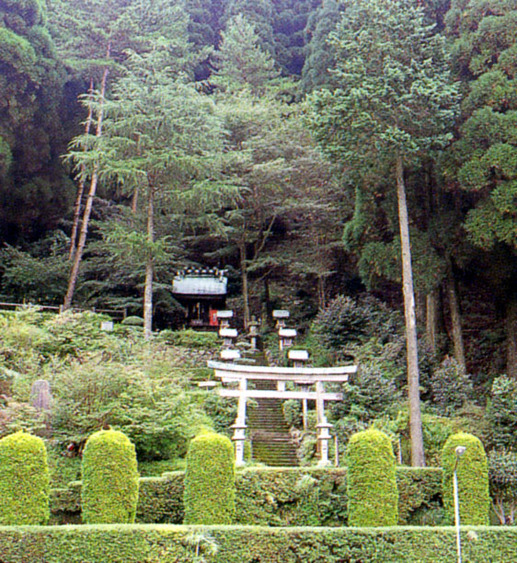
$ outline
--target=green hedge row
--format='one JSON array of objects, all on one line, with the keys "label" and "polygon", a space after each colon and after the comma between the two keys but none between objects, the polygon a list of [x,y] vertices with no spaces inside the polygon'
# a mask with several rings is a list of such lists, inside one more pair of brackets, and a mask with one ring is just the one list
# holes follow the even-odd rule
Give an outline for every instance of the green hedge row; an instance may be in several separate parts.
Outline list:
[{"label": "green hedge row", "polygon": [[[453,527],[334,528],[275,528],[231,526],[227,527],[216,526],[120,525],[51,527],[0,527],[0,560],[4,563],[127,563],[181,563],[199,561],[202,556],[212,563],[320,563],[416,563],[449,563],[456,560],[455,531]],[[515,563],[517,559],[517,527],[472,527],[462,531],[463,563]]]},{"label": "green hedge row", "polygon": [[[320,525],[329,526],[341,526],[347,524],[346,468],[314,468],[247,468],[236,472],[236,522],[243,525],[288,526]],[[140,523],[163,523],[182,524],[184,515],[183,506],[184,472],[172,472],[156,478],[140,478],[139,497],[136,520]],[[416,517],[419,524],[427,521],[421,516],[438,504],[441,495],[442,470],[434,468],[419,468],[399,467],[396,472],[399,492],[399,524],[412,524]],[[72,482],[67,489],[52,490],[51,496],[52,523],[79,523],[81,482]]]}]

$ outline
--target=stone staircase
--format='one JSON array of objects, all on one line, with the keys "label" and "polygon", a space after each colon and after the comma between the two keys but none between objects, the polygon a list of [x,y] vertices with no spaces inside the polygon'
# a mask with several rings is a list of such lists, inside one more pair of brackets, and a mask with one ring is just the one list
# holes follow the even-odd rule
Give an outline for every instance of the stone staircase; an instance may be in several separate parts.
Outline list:
[{"label": "stone staircase", "polygon": [[[283,415],[282,400],[266,398],[256,400],[257,406],[248,409],[248,426],[252,444],[252,454],[255,461],[263,463],[269,466],[281,467],[298,465],[295,447],[291,439],[288,426]],[[276,390],[276,383],[269,381],[254,381],[254,388],[260,390]]]}]

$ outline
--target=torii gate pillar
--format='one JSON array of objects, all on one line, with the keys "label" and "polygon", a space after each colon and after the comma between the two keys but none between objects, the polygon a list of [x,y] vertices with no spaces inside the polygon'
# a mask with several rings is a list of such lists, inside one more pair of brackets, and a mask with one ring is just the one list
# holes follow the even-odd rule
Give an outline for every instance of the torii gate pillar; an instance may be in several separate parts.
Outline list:
[{"label": "torii gate pillar", "polygon": [[236,466],[241,466],[245,464],[244,455],[244,451],[247,425],[246,424],[246,402],[247,378],[242,378],[239,382],[239,390],[240,392],[238,402],[238,410],[237,419],[234,425],[232,425],[234,432],[232,439],[235,443]]}]

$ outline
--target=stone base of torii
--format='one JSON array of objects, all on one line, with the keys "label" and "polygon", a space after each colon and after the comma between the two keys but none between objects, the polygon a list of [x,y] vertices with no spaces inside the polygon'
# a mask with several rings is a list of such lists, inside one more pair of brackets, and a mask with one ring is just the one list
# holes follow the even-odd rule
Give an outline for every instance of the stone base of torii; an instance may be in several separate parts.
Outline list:
[{"label": "stone base of torii", "polygon": [[[238,398],[238,412],[236,422],[232,427],[234,431],[233,439],[235,443],[236,459],[236,465],[244,465],[244,446],[246,435],[246,405],[247,399],[269,398],[288,399],[298,399],[303,401],[312,400],[316,401],[317,419],[317,437],[319,445],[320,458],[319,465],[329,465],[329,442],[331,438],[330,430],[332,426],[327,420],[325,413],[325,401],[342,401],[342,393],[326,392],[324,383],[343,383],[347,381],[350,375],[357,372],[357,366],[347,366],[323,368],[255,366],[210,361],[207,366],[215,370],[215,377],[220,379],[224,383],[238,383],[238,388],[223,388],[218,391],[220,396]],[[261,390],[249,389],[248,382],[254,380],[268,380],[277,382],[277,390]],[[286,382],[292,382],[301,390],[286,390]]]}]

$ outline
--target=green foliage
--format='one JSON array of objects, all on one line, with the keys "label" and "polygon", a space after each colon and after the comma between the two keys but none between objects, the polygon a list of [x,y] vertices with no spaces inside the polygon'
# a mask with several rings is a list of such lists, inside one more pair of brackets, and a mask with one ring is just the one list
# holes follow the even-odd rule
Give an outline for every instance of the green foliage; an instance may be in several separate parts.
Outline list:
[{"label": "green foliage", "polygon": [[342,470],[330,471],[312,468],[296,469],[275,469],[247,468],[237,473],[236,522],[249,525],[290,526],[316,525],[337,526],[346,519],[346,473]]},{"label": "green foliage", "polygon": [[431,379],[432,401],[437,407],[439,414],[446,416],[450,416],[466,403],[472,396],[473,390],[471,380],[469,375],[465,373],[463,368],[452,358],[447,357],[434,372]]},{"label": "green foliage", "polygon": [[23,432],[17,432],[1,439],[0,444],[0,524],[6,526],[47,524],[49,516],[49,473],[45,446],[42,439]]},{"label": "green foliage", "polygon": [[202,332],[191,329],[186,329],[182,330],[168,332],[163,336],[169,344],[189,348],[209,350],[214,350],[219,348],[220,344],[219,338],[217,332]]},{"label": "green foliage", "polygon": [[[310,522],[317,522],[319,526],[341,527],[347,525],[347,470],[343,468],[271,468],[249,467],[236,472],[235,522],[242,525],[285,527],[305,525]],[[419,468],[397,467],[396,473],[399,492],[399,523],[406,525],[415,522],[436,524],[436,515],[440,513],[440,502],[442,471],[437,468]],[[183,498],[184,490],[184,472],[166,472],[162,477],[150,477],[140,478],[137,523],[159,523],[182,524],[184,516]],[[54,520],[63,524],[78,521],[81,501],[81,482],[76,482],[63,489],[51,490],[51,508]]]},{"label": "green foliage", "polygon": [[[200,562],[195,557],[196,545],[200,545],[200,553],[212,563],[244,563],[281,561],[285,563],[316,563],[320,562],[379,563],[393,562],[402,563],[449,563],[456,558],[455,532],[453,528],[385,528],[377,530],[341,528],[330,530],[318,528],[286,529],[257,527],[251,532],[249,527],[237,526],[214,526],[207,532],[194,527],[160,526],[84,526],[50,527],[40,531],[35,529],[3,528],[0,532],[3,559],[13,563],[38,563],[43,560],[47,563],[139,563],[151,563]],[[473,562],[496,561],[500,563],[513,563],[517,558],[517,530],[513,527],[478,527],[461,536],[465,561]],[[217,551],[208,548],[215,543],[218,547]]]},{"label": "green foliage", "polygon": [[[441,456],[444,444],[451,434],[458,429],[453,420],[430,413],[423,412],[422,417],[422,428],[426,458],[426,464],[432,467],[439,467],[441,463]],[[403,463],[409,463],[410,459],[410,449],[409,438],[410,434],[409,421],[409,413],[407,409],[399,411],[395,419],[385,419],[381,418],[373,422],[375,427],[387,433],[393,437],[394,442],[400,450],[400,456]],[[460,423],[460,428],[463,428]]]},{"label": "green foliage", "polygon": [[287,423],[289,427],[300,428],[302,424],[302,406],[300,401],[295,399],[283,401],[282,407],[283,413],[284,418]]},{"label": "green foliage", "polygon": [[401,392],[396,386],[392,378],[385,374],[382,366],[373,362],[364,364],[360,362],[359,374],[354,375],[351,380],[342,386],[343,400],[329,406],[332,417],[338,421],[343,417],[353,417],[362,422],[366,423],[391,411],[397,402],[401,400]]},{"label": "green foliage", "polygon": [[2,291],[12,300],[19,302],[31,302],[35,303],[43,301],[46,305],[59,304],[66,289],[66,282],[69,266],[65,258],[66,244],[64,233],[58,232],[51,236],[39,241],[38,244],[32,245],[30,253],[8,245],[0,251],[0,264]]},{"label": "green foliage", "polygon": [[185,524],[232,524],[235,513],[235,472],[234,449],[230,439],[212,432],[207,432],[199,435],[191,441],[187,456],[187,467],[185,475],[185,490],[184,494]]},{"label": "green foliage", "polygon": [[[140,332],[116,325],[112,332],[100,330],[101,323],[107,317],[90,312],[80,313],[67,312],[61,315],[43,313],[33,307],[0,316],[0,349],[1,353],[0,372],[5,379],[6,388],[2,388],[2,393],[13,394],[15,400],[9,400],[0,425],[0,435],[21,429],[35,432],[41,430],[45,420],[28,404],[31,385],[37,379],[49,379],[54,400],[51,416],[53,437],[62,448],[74,443],[80,449],[90,434],[106,424],[125,432],[135,444],[140,459],[155,460],[181,457],[186,454],[188,441],[203,427],[213,426],[198,392],[193,393],[189,381],[198,377],[206,377],[206,369],[197,368],[207,360],[204,349],[170,348],[159,339],[151,345],[144,343]],[[220,422],[227,419],[224,413],[228,405],[218,405],[222,408]]]},{"label": "green foliage", "polygon": [[139,494],[136,518],[137,522],[142,523],[167,523],[182,524],[184,516],[183,498],[184,490],[184,472],[169,472],[160,477],[151,477],[141,478],[139,482]]},{"label": "green foliage", "polygon": [[386,305],[372,297],[366,297],[355,299],[339,295],[328,304],[326,308],[320,311],[313,322],[312,330],[326,346],[338,349],[356,343],[363,343],[370,338],[377,337],[383,342],[390,340],[400,328],[400,320],[395,312],[390,310]]},{"label": "green foliage", "polygon": [[237,416],[237,411],[238,407],[236,401],[229,398],[224,398],[215,393],[211,392],[203,399],[203,404],[202,404],[204,411],[213,423],[214,430],[220,434],[228,434],[232,431],[231,427]]},{"label": "green foliage", "polygon": [[138,499],[138,475],[136,455],[134,446],[125,435],[117,431],[109,430],[95,433],[88,440],[84,449],[82,463],[82,480],[83,484],[81,499],[83,521],[90,524],[101,523],[134,523]]},{"label": "green foliage", "polygon": [[441,525],[443,521],[443,508],[440,496],[442,481],[442,470],[438,468],[418,468],[399,466],[396,471],[398,496],[398,525]]},{"label": "green foliage", "polygon": [[0,136],[0,178],[4,177],[8,172],[12,163],[12,155],[10,147],[6,140]]},{"label": "green foliage", "polygon": [[54,382],[55,395],[60,398],[53,412],[54,432],[64,446],[71,442],[84,443],[89,434],[101,426],[108,424],[126,433],[135,445],[140,460],[157,460],[185,456],[188,441],[202,427],[212,425],[194,396],[183,390],[182,382],[160,377],[152,377],[140,367],[130,366],[115,362],[98,365],[74,365],[68,372],[57,375]]},{"label": "green foliage", "polygon": [[358,341],[366,339],[368,332],[368,321],[359,309],[356,301],[351,298],[340,295],[331,301],[327,307],[322,311],[320,311],[313,324],[312,330],[319,336],[328,347],[341,347],[347,344],[351,341]]},{"label": "green foliage", "polygon": [[492,385],[491,396],[488,404],[486,413],[490,428],[490,442],[497,448],[515,448],[517,445],[517,382],[512,378],[502,375],[495,379]]},{"label": "green foliage", "polygon": [[398,520],[398,493],[396,479],[395,460],[390,439],[387,435],[377,430],[372,429],[352,435],[347,447],[347,460],[348,466],[347,491],[349,500],[348,507],[348,520],[350,526],[394,526]]},{"label": "green foliage", "polygon": [[490,493],[492,500],[494,510],[502,525],[508,524],[515,525],[515,516],[517,509],[517,454],[510,450],[491,450],[488,457],[489,469]]},{"label": "green foliage", "polygon": [[269,54],[261,48],[259,38],[253,26],[240,12],[228,21],[226,30],[221,34],[222,38],[219,50],[214,53],[213,57],[217,70],[211,78],[211,82],[220,88],[231,92],[248,87],[255,93],[263,92],[268,81],[277,75],[274,69],[274,61]]},{"label": "green foliage", "polygon": [[[443,448],[442,455],[443,479],[442,488],[443,500],[448,522],[453,524],[454,520],[453,474],[456,467],[458,482],[458,491],[461,525],[488,525],[490,506],[487,457],[482,444],[477,437],[464,433],[458,433],[449,437]],[[458,459],[455,449],[460,446],[466,447],[465,453]]]},{"label": "green foliage", "polygon": [[334,32],[339,21],[341,13],[344,9],[344,5],[337,0],[323,0],[318,8],[311,13],[308,19],[306,30],[309,39],[306,49],[306,58],[302,73],[302,79],[301,83],[304,91],[309,92],[315,89],[329,84],[332,80],[330,72],[334,65],[334,55],[332,47],[328,43],[328,39],[331,33]]},{"label": "green foliage", "polygon": [[141,317],[132,315],[127,317],[123,320],[121,324],[128,326],[139,327],[143,327],[144,323],[144,319]]},{"label": "green foliage", "polygon": [[516,35],[515,5],[511,2],[502,2],[496,11],[484,10],[480,2],[464,2],[456,0],[451,3],[451,9],[447,16],[447,31],[454,39],[453,53],[457,72],[465,81],[465,97],[462,107],[463,112],[459,138],[453,148],[457,169],[458,187],[463,190],[477,193],[477,197],[469,203],[469,210],[464,224],[470,239],[475,245],[486,250],[497,251],[497,243],[503,243],[514,249],[517,245],[515,233],[516,217],[515,213],[516,181],[514,164],[516,157],[516,142],[513,127],[509,124],[515,122],[517,106],[517,98],[515,94],[515,55]]},{"label": "green foliage", "polygon": [[342,18],[331,38],[336,55],[335,83],[340,86],[333,91],[323,90],[311,96],[312,111],[311,126],[326,152],[346,162],[355,162],[363,171],[367,161],[378,161],[397,154],[407,156],[433,146],[444,146],[451,139],[449,130],[453,122],[458,89],[450,80],[444,39],[433,33],[432,28],[425,25],[423,8],[398,0],[387,3],[380,0],[369,0],[361,3],[351,3],[346,6],[346,17]]}]

